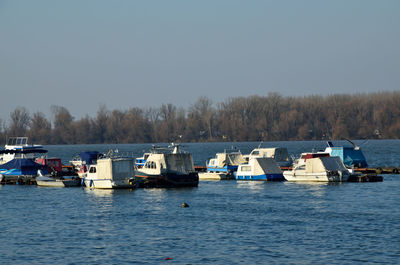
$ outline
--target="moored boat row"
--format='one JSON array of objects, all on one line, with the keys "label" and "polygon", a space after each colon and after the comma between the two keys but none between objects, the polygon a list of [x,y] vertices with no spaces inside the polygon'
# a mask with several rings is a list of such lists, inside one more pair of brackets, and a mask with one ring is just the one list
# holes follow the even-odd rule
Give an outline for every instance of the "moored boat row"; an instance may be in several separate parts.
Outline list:
[{"label": "moored boat row", "polygon": [[[106,154],[102,154],[96,151],[82,152],[79,157],[71,161],[72,165],[68,167],[62,166],[59,158],[36,157],[35,153],[41,155],[47,152],[41,145],[28,145],[27,137],[12,137],[8,142],[4,150],[0,151],[0,179],[1,183],[30,183],[35,182],[38,186],[67,187],[84,185],[89,188],[104,189],[145,187],[146,188],[187,187],[197,187],[200,180],[223,180],[234,179],[238,181],[297,181],[342,182],[361,178],[354,173],[353,166],[365,166],[366,162],[360,148],[354,145],[353,149],[346,147],[334,147],[330,142],[325,151],[309,153],[304,153],[297,159],[290,159],[286,148],[279,147],[275,148],[256,148],[247,155],[243,155],[238,149],[226,150],[218,154],[206,162],[206,172],[200,172],[195,169],[192,154],[180,150],[180,144],[173,144],[167,147],[153,147],[150,151],[135,160],[129,157],[123,157],[117,152],[110,151]],[[74,170],[64,171],[65,167]],[[369,182],[375,178],[368,178]]]}]

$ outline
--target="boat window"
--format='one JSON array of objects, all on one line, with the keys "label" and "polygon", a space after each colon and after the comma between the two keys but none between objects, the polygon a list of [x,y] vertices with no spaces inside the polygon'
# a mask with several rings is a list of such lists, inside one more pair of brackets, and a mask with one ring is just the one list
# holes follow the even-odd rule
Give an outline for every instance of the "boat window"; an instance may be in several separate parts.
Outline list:
[{"label": "boat window", "polygon": [[259,151],[254,151],[253,150],[252,155],[259,155]]},{"label": "boat window", "polygon": [[251,166],[241,166],[241,171],[251,171]]},{"label": "boat window", "polygon": [[96,173],[96,167],[91,167],[89,173]]}]

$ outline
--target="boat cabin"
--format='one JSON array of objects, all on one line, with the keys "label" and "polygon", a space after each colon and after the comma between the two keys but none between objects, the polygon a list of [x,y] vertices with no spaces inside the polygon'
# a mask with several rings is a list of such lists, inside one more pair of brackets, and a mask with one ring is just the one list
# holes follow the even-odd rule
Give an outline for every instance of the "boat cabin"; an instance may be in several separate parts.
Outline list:
[{"label": "boat cabin", "polygon": [[191,154],[187,153],[155,153],[148,156],[144,165],[142,168],[142,171],[152,175],[160,175],[164,173],[172,173],[180,175],[184,175],[189,174],[195,172],[193,161]]},{"label": "boat cabin", "polygon": [[207,164],[207,171],[210,172],[231,172],[236,171],[239,165],[245,163],[246,161],[244,157],[241,153],[240,151],[230,152],[226,152],[226,151],[223,153],[217,153],[215,158],[210,159]]},{"label": "boat cabin", "polygon": [[365,157],[360,148],[354,144],[352,147],[348,146],[337,146],[337,147],[332,144],[332,142],[328,142],[328,147],[324,150],[332,156],[337,156],[341,158],[344,164],[348,167],[364,168],[368,167],[368,165]]},{"label": "boat cabin", "polygon": [[277,162],[279,166],[290,166],[292,161],[291,160],[288,155],[288,151],[287,148],[280,147],[276,147],[274,148],[259,148],[253,149],[249,155],[245,156],[245,157],[248,162],[251,157],[263,157],[272,158]]}]

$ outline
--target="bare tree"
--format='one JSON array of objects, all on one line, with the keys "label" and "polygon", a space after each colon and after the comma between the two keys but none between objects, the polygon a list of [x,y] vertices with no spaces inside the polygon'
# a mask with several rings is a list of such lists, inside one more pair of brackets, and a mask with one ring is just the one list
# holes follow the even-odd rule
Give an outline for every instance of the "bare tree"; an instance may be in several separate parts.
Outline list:
[{"label": "bare tree", "polygon": [[10,127],[8,132],[10,136],[23,136],[25,135],[30,124],[30,117],[29,113],[27,109],[23,107],[17,107],[14,111],[10,113],[11,123]]}]

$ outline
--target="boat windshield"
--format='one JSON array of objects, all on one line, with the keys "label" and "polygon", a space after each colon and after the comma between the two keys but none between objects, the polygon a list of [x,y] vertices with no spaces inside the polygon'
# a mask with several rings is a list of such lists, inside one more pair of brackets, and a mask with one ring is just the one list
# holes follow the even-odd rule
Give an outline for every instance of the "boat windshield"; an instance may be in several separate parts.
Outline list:
[{"label": "boat windshield", "polygon": [[10,145],[26,145],[28,142],[28,137],[10,137],[7,142],[9,146]]}]

